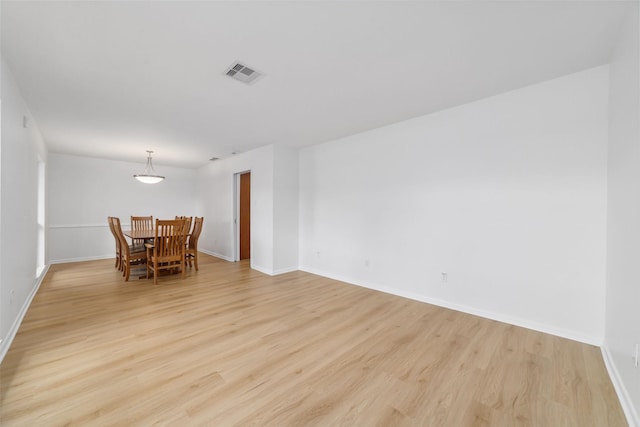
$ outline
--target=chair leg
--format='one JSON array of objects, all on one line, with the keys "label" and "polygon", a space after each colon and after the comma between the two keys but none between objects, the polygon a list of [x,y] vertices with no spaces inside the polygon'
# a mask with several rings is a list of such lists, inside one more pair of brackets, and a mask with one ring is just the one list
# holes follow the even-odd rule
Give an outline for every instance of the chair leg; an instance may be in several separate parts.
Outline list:
[{"label": "chair leg", "polygon": [[129,281],[131,265],[130,267],[130,264],[128,259],[127,262],[125,265],[125,281]]},{"label": "chair leg", "polygon": [[198,255],[197,250],[194,254],[193,260],[195,267],[196,271],[198,271]]},{"label": "chair leg", "polygon": [[154,281],[154,285],[157,285],[158,273],[158,264],[155,260],[153,264],[153,269],[154,275],[153,277]]}]

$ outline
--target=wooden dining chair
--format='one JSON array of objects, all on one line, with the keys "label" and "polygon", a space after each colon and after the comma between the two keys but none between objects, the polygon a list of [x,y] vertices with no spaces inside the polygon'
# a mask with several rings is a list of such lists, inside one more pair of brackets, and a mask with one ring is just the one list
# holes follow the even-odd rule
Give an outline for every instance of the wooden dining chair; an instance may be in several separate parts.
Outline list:
[{"label": "wooden dining chair", "polygon": [[114,230],[120,242],[121,264],[125,281],[129,280],[132,265],[141,265],[147,263],[147,252],[145,246],[141,245],[129,245],[123,233],[121,226],[120,219],[116,217],[113,218]]},{"label": "wooden dining chair", "polygon": [[175,216],[175,219],[178,220],[178,219],[182,220],[187,221],[186,228],[187,226],[187,237],[192,231],[192,227],[193,217],[187,216]]},{"label": "wooden dining chair", "polygon": [[[131,216],[131,230],[152,230],[154,227],[153,220],[153,216]],[[149,243],[144,239],[132,239],[132,243],[136,244],[140,244]]]},{"label": "wooden dining chair", "polygon": [[198,240],[202,230],[203,221],[204,217],[196,217],[194,220],[193,229],[187,238],[187,242],[185,254],[185,259],[189,266],[191,266],[193,261],[196,271],[198,271]]},{"label": "wooden dining chair", "polygon": [[114,224],[113,217],[108,217],[108,224],[111,232],[115,240],[116,249],[116,253],[115,268],[118,268],[121,272],[122,270],[121,253],[120,240],[118,237],[114,228]]},{"label": "wooden dining chair", "polygon": [[159,274],[163,270],[174,270],[179,268],[183,279],[185,278],[185,250],[186,232],[184,220],[158,220],[156,222],[153,244],[146,244],[147,250],[147,279],[153,272],[154,284],[156,286]]}]

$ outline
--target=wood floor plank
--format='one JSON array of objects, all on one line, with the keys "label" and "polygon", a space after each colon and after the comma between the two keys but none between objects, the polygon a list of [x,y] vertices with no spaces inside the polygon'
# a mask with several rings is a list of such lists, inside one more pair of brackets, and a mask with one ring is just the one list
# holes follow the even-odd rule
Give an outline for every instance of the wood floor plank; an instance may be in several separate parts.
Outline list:
[{"label": "wood floor plank", "polygon": [[627,425],[598,348],[557,337],[351,285],[299,271],[271,277],[250,269],[248,262],[230,263],[201,253],[199,272],[189,268],[185,281],[176,276],[162,277],[157,287],[145,280],[124,281],[110,259],[51,266],[0,368],[0,423],[4,426],[122,425],[309,426],[623,426]]}]

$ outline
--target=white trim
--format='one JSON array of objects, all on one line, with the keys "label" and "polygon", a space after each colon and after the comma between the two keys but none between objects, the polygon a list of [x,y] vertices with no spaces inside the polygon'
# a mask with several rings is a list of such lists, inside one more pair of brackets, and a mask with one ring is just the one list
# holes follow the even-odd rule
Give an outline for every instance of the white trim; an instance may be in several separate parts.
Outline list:
[{"label": "white trim", "polygon": [[435,305],[478,316],[485,318],[502,322],[573,340],[600,347],[602,343],[602,338],[556,328],[530,321],[526,319],[518,318],[503,314],[482,310],[476,308],[449,302],[444,300],[429,297],[411,292],[403,291],[397,289],[384,287],[373,283],[369,283],[357,282],[351,278],[327,273],[316,269],[300,266],[300,270],[330,278],[347,283],[410,299]]},{"label": "white trim", "polygon": [[0,363],[1,363],[10,347],[29,307],[49,269],[49,265],[46,265],[42,273],[37,278],[34,286],[26,299],[7,334],[0,344]]},{"label": "white trim", "polygon": [[272,275],[277,275],[284,274],[296,271],[298,271],[298,268],[296,267],[286,267],[288,268],[277,269],[279,270],[274,270]]},{"label": "white trim", "polygon": [[264,268],[264,267],[251,263],[251,268],[260,272],[261,272],[270,276],[275,276],[291,272],[297,271],[300,270],[296,267],[289,267],[276,270]]},{"label": "white trim", "polygon": [[274,275],[272,270],[259,266],[253,263],[251,263],[251,268],[262,273],[272,276]]},{"label": "white trim", "polygon": [[[54,225],[49,225],[48,228],[53,229],[76,228],[97,228],[108,227],[108,224],[58,224]],[[122,227],[130,227],[130,224],[121,224]]]},{"label": "white trim", "polygon": [[36,277],[42,277],[42,276],[48,269],[48,265],[46,264],[44,264],[36,270]]},{"label": "white trim", "polygon": [[112,255],[104,255],[100,256],[88,257],[73,258],[65,259],[52,260],[51,259],[50,264],[59,264],[75,262],[90,261],[100,260],[107,259],[115,259],[115,255],[111,254]]},{"label": "white trim", "polygon": [[627,390],[620,376],[613,358],[605,342],[601,348],[601,350],[605,366],[608,372],[626,417],[629,427],[640,427],[640,419]]},{"label": "white trim", "polygon": [[211,251],[203,249],[198,249],[199,252],[202,252],[208,255],[216,257],[224,260],[230,262],[235,262],[231,257],[216,253],[216,252]]}]

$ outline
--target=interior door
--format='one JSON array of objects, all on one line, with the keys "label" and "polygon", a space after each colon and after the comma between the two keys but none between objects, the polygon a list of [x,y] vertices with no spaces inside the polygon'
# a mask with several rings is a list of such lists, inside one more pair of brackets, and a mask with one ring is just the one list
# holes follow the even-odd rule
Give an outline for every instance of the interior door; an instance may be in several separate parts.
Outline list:
[{"label": "interior door", "polygon": [[239,229],[240,253],[240,260],[249,259],[251,251],[250,245],[251,239],[250,215],[251,183],[251,172],[247,172],[240,175],[239,219],[240,225]]}]

